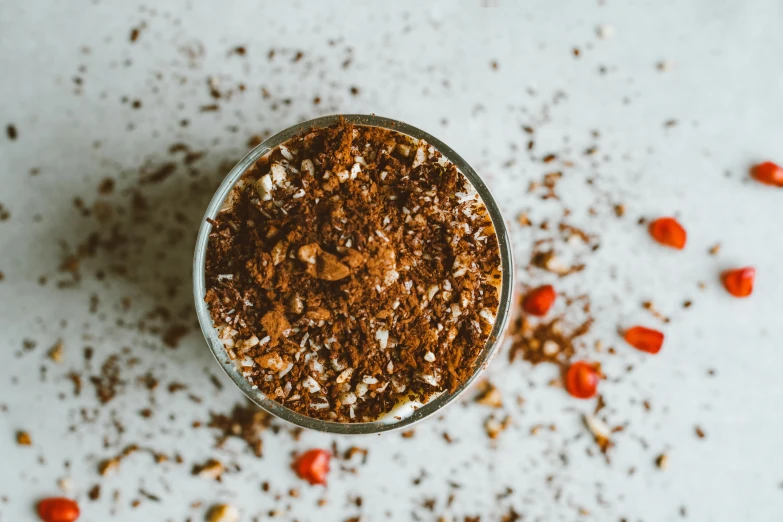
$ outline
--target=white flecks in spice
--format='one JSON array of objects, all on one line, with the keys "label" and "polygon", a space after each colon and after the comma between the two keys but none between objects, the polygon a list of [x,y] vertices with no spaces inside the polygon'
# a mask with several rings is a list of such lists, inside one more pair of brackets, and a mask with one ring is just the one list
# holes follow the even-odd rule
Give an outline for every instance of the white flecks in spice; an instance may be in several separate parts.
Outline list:
[{"label": "white flecks in spice", "polygon": [[496,317],[494,313],[490,310],[486,308],[484,308],[479,312],[479,316],[486,320],[490,325],[494,324],[496,320]]},{"label": "white flecks in spice", "polygon": [[336,378],[335,381],[337,384],[341,384],[347,382],[351,377],[353,373],[353,369],[352,368],[348,368],[340,373]]},{"label": "white flecks in spice", "polygon": [[309,159],[306,159],[301,162],[301,167],[300,167],[302,172],[305,173],[310,176],[314,176],[315,174],[315,167],[313,162]]},{"label": "white flecks in spice", "polygon": [[428,362],[434,362],[436,359],[436,357],[434,353],[428,350],[424,356],[424,360]]},{"label": "white flecks in spice", "polygon": [[387,347],[389,334],[388,330],[382,329],[376,331],[375,337],[379,342],[380,348],[384,351]]},{"label": "white flecks in spice", "polygon": [[271,175],[267,174],[262,176],[256,181],[255,186],[260,198],[264,201],[268,201],[272,199],[271,193],[274,187]]},{"label": "white flecks in spice", "polygon": [[321,386],[312,376],[308,376],[302,383],[305,388],[311,393],[316,393],[321,390]]}]

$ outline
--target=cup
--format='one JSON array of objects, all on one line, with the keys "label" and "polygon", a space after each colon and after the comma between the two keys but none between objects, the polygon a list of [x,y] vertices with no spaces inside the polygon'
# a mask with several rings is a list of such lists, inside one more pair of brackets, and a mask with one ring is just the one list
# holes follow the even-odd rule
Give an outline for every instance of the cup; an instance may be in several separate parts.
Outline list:
[{"label": "cup", "polygon": [[[198,233],[193,264],[193,285],[196,310],[201,329],[209,347],[217,361],[240,390],[253,402],[268,413],[301,427],[335,434],[372,434],[407,427],[438,412],[468,389],[490,362],[502,342],[509,323],[513,300],[514,276],[512,251],[507,229],[499,209],[489,190],[474,169],[452,149],[432,135],[400,121],[373,115],[351,115],[326,116],[299,123],[267,139],[253,149],[233,167],[216,191],[207,208]],[[455,166],[475,188],[486,208],[496,232],[501,262],[501,283],[499,289],[499,304],[495,322],[483,350],[476,360],[473,374],[452,393],[444,392],[416,409],[409,415],[398,418],[388,415],[372,422],[346,423],[327,421],[302,415],[267,397],[245,379],[237,363],[230,358],[214,326],[205,298],[205,259],[212,225],[207,220],[216,218],[230,192],[246,171],[262,157],[294,137],[308,130],[328,127],[338,122],[340,117],[354,125],[378,127],[404,134],[416,140],[425,140]]]}]

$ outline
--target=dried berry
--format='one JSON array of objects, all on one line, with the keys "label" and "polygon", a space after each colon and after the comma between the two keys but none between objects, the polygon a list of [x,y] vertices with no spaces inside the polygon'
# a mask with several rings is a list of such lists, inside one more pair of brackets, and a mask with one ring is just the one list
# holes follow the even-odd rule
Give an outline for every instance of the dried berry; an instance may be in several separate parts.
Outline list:
[{"label": "dried berry", "polygon": [[626,331],[624,337],[627,343],[637,349],[648,353],[655,354],[659,352],[662,346],[664,339],[664,334],[659,331],[640,326],[634,326]]},{"label": "dried berry", "polygon": [[556,298],[556,293],[552,285],[544,285],[533,290],[526,295],[523,301],[523,308],[526,313],[537,316],[545,316],[552,306]]},{"label": "dried berry", "polygon": [[780,166],[772,162],[765,162],[751,167],[751,176],[758,181],[764,184],[779,187],[783,187],[783,167]]},{"label": "dried berry", "polygon": [[597,389],[600,378],[600,374],[593,364],[583,361],[578,361],[571,364],[566,372],[565,379],[565,387],[568,393],[576,398],[585,399],[592,398],[597,393]]},{"label": "dried berry", "polygon": [[663,217],[655,220],[649,225],[649,232],[655,241],[665,246],[682,250],[686,245],[687,235],[686,231],[683,227],[676,219],[669,217]]},{"label": "dried berry", "polygon": [[79,518],[80,512],[78,505],[75,501],[62,497],[53,497],[41,500],[38,504],[37,508],[40,518],[45,522],[74,522]]},{"label": "dried berry", "polygon": [[331,453],[326,450],[320,449],[311,449],[300,455],[295,461],[293,467],[298,476],[313,485],[319,484],[325,486],[328,473],[329,474]]},{"label": "dried berry", "polygon": [[744,268],[733,269],[725,271],[722,275],[723,285],[729,293],[735,297],[743,298],[750,296],[753,290],[756,271],[754,267],[742,267]]}]

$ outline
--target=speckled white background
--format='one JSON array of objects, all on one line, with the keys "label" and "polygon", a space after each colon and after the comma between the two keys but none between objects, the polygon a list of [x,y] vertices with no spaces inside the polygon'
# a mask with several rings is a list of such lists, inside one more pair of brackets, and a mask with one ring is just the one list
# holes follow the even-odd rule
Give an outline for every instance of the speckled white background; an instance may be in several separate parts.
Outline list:
[{"label": "speckled white background", "polygon": [[[485,9],[477,2],[253,2],[8,0],[0,3],[0,125],[15,124],[20,136],[15,142],[0,136],[0,201],[12,216],[0,224],[0,325],[0,521],[34,521],[34,501],[58,492],[57,481],[68,476],[85,520],[201,520],[208,504],[228,501],[240,508],[243,520],[266,520],[269,509],[282,510],[282,520],[435,520],[477,515],[494,522],[512,506],[528,520],[662,521],[686,519],[701,521],[780,521],[783,510],[783,458],[780,451],[783,349],[782,192],[747,180],[747,165],[767,158],[783,163],[783,41],[780,37],[783,4],[778,0],[603,1],[493,2]],[[265,456],[257,460],[237,443],[216,451],[210,431],[189,427],[240,399],[194,329],[175,351],[162,347],[159,335],[116,326],[118,316],[132,324],[161,302],[192,324],[189,263],[198,220],[220,178],[219,165],[241,157],[249,134],[277,131],[304,119],[335,112],[371,112],[403,120],[433,133],[461,153],[487,179],[510,223],[518,259],[527,260],[535,233],[513,221],[521,209],[537,220],[561,215],[563,205],[527,194],[528,183],[552,169],[528,158],[523,124],[536,127],[536,155],[552,151],[573,161],[558,189],[573,223],[600,237],[601,250],[584,257],[586,271],[557,282],[559,290],[591,296],[597,321],[590,338],[618,348],[614,358],[585,348],[580,354],[604,362],[605,419],[613,426],[625,425],[606,463],[580,422],[580,413],[594,407],[547,385],[557,370],[496,359],[488,373],[503,394],[514,425],[492,444],[481,427],[490,410],[466,401],[419,425],[412,440],[396,434],[348,439],[307,432],[297,443],[285,432],[264,435]],[[121,261],[103,254],[82,263],[83,280],[75,288],[57,289],[62,239],[73,248],[97,227],[94,220],[81,217],[71,202],[78,195],[90,206],[102,177],[118,179],[112,201],[125,202],[143,163],[168,160],[167,147],[179,140],[208,153],[199,163],[201,185],[193,188],[185,171],[144,191],[163,219],[180,209],[188,232],[175,240],[163,233]],[[334,442],[343,450],[353,444],[369,448],[369,460],[350,474],[335,462],[328,489],[306,487],[288,468],[291,452]],[[661,327],[639,304],[647,298],[671,318],[663,351],[655,358],[631,351],[616,335],[617,327],[638,322]],[[124,346],[139,362],[122,373],[126,384],[112,402],[99,408],[87,375]],[[676,214],[689,229],[689,245],[684,252],[667,251],[652,243],[636,218]],[[749,264],[758,267],[757,291],[746,301],[731,300],[716,281],[721,268]],[[133,442],[186,460],[153,466],[148,454],[133,454],[113,477],[99,478],[95,464]],[[247,91],[221,103],[220,112],[199,113],[199,107],[211,103],[205,78],[217,76],[225,87],[245,82]],[[190,475],[191,466],[210,457],[241,466],[218,484]],[[171,379],[183,382],[204,399],[201,405],[164,391]],[[119,261],[132,265],[128,276],[97,281],[93,274]],[[58,366],[45,356],[58,337],[64,340],[65,361]],[[135,379],[149,370],[162,381],[156,392],[147,392]],[[85,390],[74,398],[67,372],[83,371]],[[32,434],[33,447],[18,448],[13,434],[21,428]],[[553,281],[549,274],[519,272],[523,282]],[[95,348],[93,367],[85,370],[81,354],[86,344]],[[89,502],[85,492],[96,482],[103,486],[100,501]],[[189,61],[182,50],[201,44],[204,58]],[[163,277],[180,285],[174,298],[165,293]],[[618,201],[626,204],[626,216],[618,220],[610,210]],[[669,469],[657,470],[653,459],[666,451]],[[226,56],[237,44],[247,46],[247,57]],[[129,44],[130,29],[144,23],[137,43]],[[600,24],[614,29],[611,39],[596,36]],[[148,420],[137,413],[153,401],[155,414]],[[138,496],[139,487],[162,498],[158,503]],[[90,294],[100,296],[98,313],[89,313]],[[123,96],[144,102],[139,111],[120,101]],[[555,425],[558,431],[529,432],[536,424]],[[23,339],[38,341],[33,351],[22,351]],[[723,245],[718,257],[706,253],[716,241]],[[80,408],[98,420],[82,425]],[[436,499],[434,512],[421,507],[425,498]],[[118,306],[124,296],[134,303],[127,313]],[[591,145],[599,146],[594,159],[581,155]],[[209,382],[212,373],[225,385],[221,392]],[[298,499],[285,496],[292,486],[302,491]],[[122,434],[112,427],[113,417],[126,426]],[[696,424],[707,432],[704,440],[694,436]],[[264,479],[272,484],[272,493],[260,492]]]}]

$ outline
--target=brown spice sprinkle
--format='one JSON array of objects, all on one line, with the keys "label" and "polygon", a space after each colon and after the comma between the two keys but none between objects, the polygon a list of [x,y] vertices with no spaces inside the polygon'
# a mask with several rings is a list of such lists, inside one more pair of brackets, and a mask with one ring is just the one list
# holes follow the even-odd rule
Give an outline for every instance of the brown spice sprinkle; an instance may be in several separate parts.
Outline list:
[{"label": "brown spice sprinkle", "polygon": [[24,431],[18,431],[16,435],[16,440],[18,445],[24,446],[28,446],[32,445],[32,441],[30,436],[28,432]]},{"label": "brown spice sprinkle", "polygon": [[206,303],[230,357],[240,364],[246,378],[263,393],[297,412],[316,418],[345,422],[373,421],[407,399],[425,402],[436,393],[454,390],[475,372],[475,363],[487,341],[498,305],[499,249],[490,217],[469,182],[440,154],[423,141],[416,143],[402,134],[378,128],[348,124],[344,120],[328,128],[305,132],[258,161],[234,188],[213,224],[206,262]]}]

